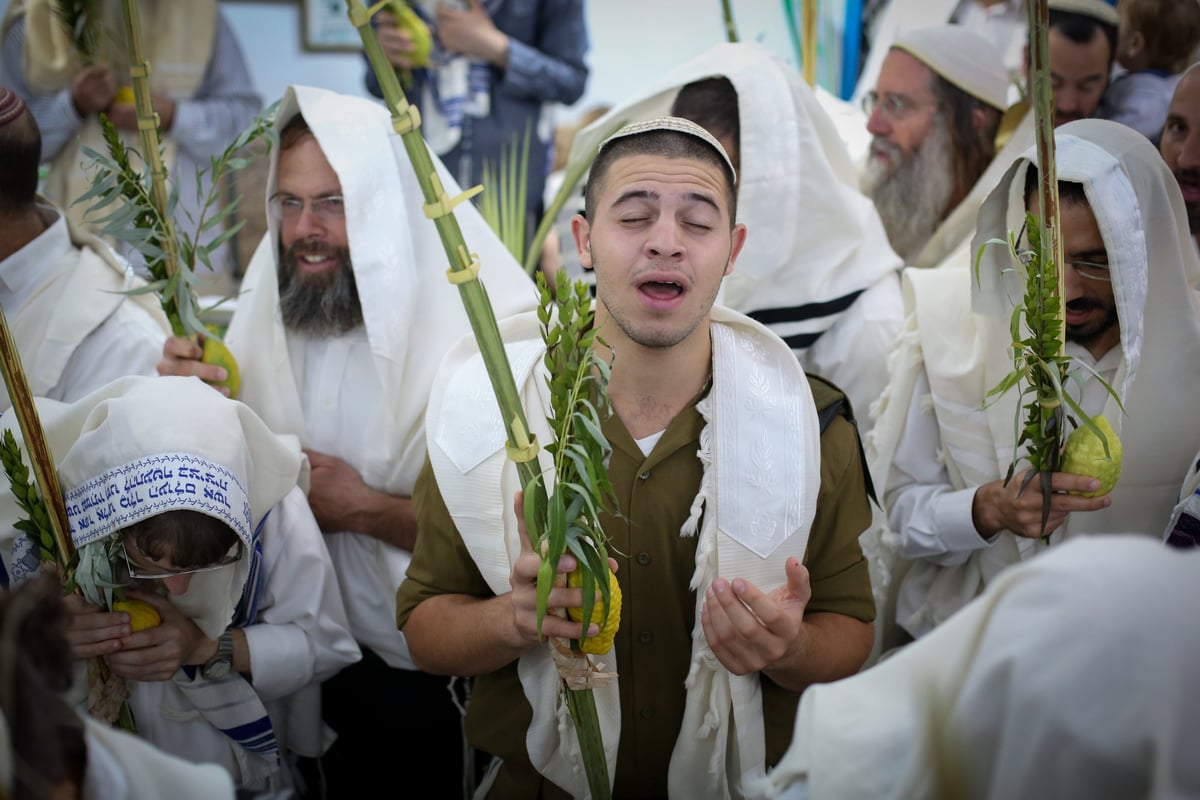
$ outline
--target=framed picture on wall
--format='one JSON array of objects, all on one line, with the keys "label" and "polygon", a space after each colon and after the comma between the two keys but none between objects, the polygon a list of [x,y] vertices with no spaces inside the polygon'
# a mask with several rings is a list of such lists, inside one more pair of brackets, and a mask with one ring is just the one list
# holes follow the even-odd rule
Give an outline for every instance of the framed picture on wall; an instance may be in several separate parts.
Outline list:
[{"label": "framed picture on wall", "polygon": [[342,0],[302,0],[302,40],[304,49],[311,51],[338,51],[345,52],[362,50],[362,45],[359,33],[349,21],[346,3]]}]

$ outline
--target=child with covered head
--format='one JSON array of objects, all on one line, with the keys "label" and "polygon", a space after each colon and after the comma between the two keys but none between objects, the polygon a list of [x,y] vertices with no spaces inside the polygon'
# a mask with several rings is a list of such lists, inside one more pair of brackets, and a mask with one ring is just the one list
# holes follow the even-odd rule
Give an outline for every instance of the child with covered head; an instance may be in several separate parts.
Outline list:
[{"label": "child with covered head", "polygon": [[[350,637],[331,562],[304,495],[308,465],[293,438],[276,436],[247,406],[227,399],[194,378],[126,378],[70,404],[39,400],[39,411],[64,494],[71,538],[80,555],[75,577],[83,594],[66,598],[72,616],[67,635],[75,659],[103,658],[115,677],[128,680],[130,706],[139,734],[165,751],[195,761],[222,764],[241,787],[277,789],[298,783],[290,768],[296,756],[319,756],[331,739],[319,722],[318,682],[358,659],[359,651]],[[30,539],[17,535],[12,546],[12,574],[18,582],[39,568]],[[161,620],[154,625],[153,613],[110,610],[121,595],[148,603]],[[11,411],[0,418],[0,428],[18,429]],[[8,527],[16,518],[16,509],[4,509]]]},{"label": "child with covered head", "polygon": [[1122,71],[1115,76],[1105,93],[1098,116],[1128,125],[1158,144],[1174,90],[1200,40],[1200,3],[1175,0],[1122,0],[1118,5],[1119,25],[1115,59]]}]

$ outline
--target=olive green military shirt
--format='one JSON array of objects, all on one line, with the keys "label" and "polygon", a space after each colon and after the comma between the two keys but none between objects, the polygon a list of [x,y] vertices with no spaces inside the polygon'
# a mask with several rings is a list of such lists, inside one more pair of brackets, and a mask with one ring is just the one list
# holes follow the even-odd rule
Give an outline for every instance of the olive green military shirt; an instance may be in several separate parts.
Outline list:
[{"label": "olive green military shirt", "polygon": [[[703,467],[697,457],[704,420],[692,404],[675,418],[646,457],[615,414],[602,427],[614,450],[608,470],[621,513],[600,519],[616,559],[623,600],[620,625],[615,642],[622,719],[614,797],[666,797],[668,764],[682,724],[696,603],[695,593],[688,588],[695,569],[696,538],[679,535],[699,487]],[[851,424],[839,416],[830,424],[821,439],[821,486],[804,562],[810,572],[812,595],[807,611],[840,613],[866,622],[874,619],[874,607],[867,566],[857,541],[871,517],[857,434]],[[513,662],[501,670],[476,677],[467,717],[467,735],[474,746],[505,761],[489,798],[567,797],[532,768],[525,747],[525,733],[533,717]],[[457,532],[427,461],[412,495],[420,532],[408,574],[397,594],[397,622],[402,629],[413,608],[429,596],[451,593],[487,598],[493,595]],[[768,767],[779,761],[790,742],[799,695],[779,687],[763,674],[761,678]],[[829,387],[809,379],[819,408],[831,397]]]}]

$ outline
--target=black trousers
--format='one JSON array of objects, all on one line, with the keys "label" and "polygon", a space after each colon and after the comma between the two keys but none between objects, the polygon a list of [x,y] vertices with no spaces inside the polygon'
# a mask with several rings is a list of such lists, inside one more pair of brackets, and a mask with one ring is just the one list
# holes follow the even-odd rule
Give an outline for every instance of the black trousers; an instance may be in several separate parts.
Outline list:
[{"label": "black trousers", "polygon": [[[323,719],[339,736],[319,763],[327,800],[376,797],[380,786],[407,787],[395,790],[397,797],[423,787],[422,797],[451,799],[464,797],[464,774],[470,774],[462,718],[450,692],[451,678],[389,667],[377,654],[363,647],[363,659],[338,673],[322,685]],[[457,689],[460,700],[466,695],[461,686]],[[306,795],[319,798],[319,794],[309,790]]]}]

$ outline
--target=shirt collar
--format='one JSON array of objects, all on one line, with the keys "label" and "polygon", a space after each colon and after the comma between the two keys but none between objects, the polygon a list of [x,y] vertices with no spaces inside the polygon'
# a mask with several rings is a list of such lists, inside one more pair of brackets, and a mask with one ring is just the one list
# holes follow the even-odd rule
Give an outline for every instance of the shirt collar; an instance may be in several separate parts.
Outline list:
[{"label": "shirt collar", "polygon": [[47,274],[52,265],[58,262],[72,247],[64,215],[51,206],[38,205],[38,212],[47,226],[44,231],[8,258],[0,262],[0,283],[4,306],[11,309],[19,308],[24,304],[39,280]]}]

